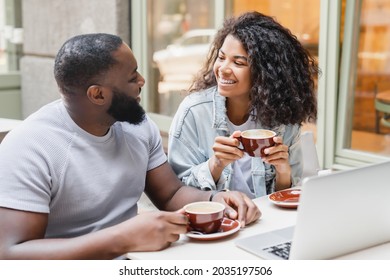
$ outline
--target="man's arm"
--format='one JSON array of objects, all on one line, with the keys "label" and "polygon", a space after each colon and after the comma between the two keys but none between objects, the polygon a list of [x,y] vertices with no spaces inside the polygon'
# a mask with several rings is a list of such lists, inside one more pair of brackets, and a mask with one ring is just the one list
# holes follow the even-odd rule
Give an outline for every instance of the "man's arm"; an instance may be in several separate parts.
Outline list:
[{"label": "man's arm", "polygon": [[159,209],[169,211],[175,211],[181,208],[186,204],[191,202],[208,200],[211,194],[211,191],[200,191],[192,187],[184,186],[173,171],[168,162],[167,162],[147,172],[146,181],[145,192],[151,200]]},{"label": "man's arm", "polygon": [[[44,235],[48,221],[48,214],[36,213],[10,209],[0,207],[0,259],[113,259],[131,251],[154,251],[163,249],[179,239],[180,234],[185,233],[187,229],[187,218],[181,211],[175,212],[154,211],[141,214],[117,225],[78,237],[68,238],[45,239]],[[211,195],[211,191],[202,191],[192,187],[183,186],[174,173],[168,163],[166,163],[148,172],[146,180],[146,190],[149,196],[158,207],[165,210],[178,210],[187,203],[200,200],[208,200]],[[237,210],[239,214],[238,218],[247,224],[256,220],[261,216],[260,212],[250,199],[238,192],[217,193],[212,200],[217,200],[232,206],[230,216],[236,219]]]},{"label": "man's arm", "polygon": [[[213,191],[205,191],[189,186],[183,186],[182,182],[177,177],[170,166],[166,161],[164,164],[148,172],[146,179],[146,184],[145,191],[153,203],[160,209],[170,211],[175,211],[183,207],[185,204],[196,201],[204,201],[209,199]],[[219,201],[228,205],[226,213],[230,218],[238,219],[243,226],[251,223],[257,220],[261,217],[261,212],[249,197],[242,193],[234,191],[230,191],[228,192],[219,192],[213,197],[213,201]]]},{"label": "man's arm", "polygon": [[181,213],[156,212],[144,213],[115,226],[78,237],[72,238],[43,239],[47,223],[48,214],[35,213],[16,210],[5,208],[0,208],[0,259],[112,259],[120,256],[130,251],[152,251],[164,249],[174,242],[178,240],[180,234],[186,232],[187,218]]}]

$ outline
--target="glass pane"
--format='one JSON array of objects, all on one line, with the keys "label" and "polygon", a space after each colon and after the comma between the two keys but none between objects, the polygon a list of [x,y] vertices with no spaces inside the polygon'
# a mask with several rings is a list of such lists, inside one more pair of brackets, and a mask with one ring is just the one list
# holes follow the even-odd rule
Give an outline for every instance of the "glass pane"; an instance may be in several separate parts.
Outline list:
[{"label": "glass pane", "polygon": [[22,54],[23,34],[23,30],[21,26],[21,0],[0,0],[0,75],[11,71],[15,71],[19,70],[19,59]]},{"label": "glass pane", "polygon": [[234,15],[239,15],[246,11],[255,10],[268,15],[275,17],[281,24],[289,29],[313,55],[317,56],[318,54],[319,31],[320,9],[320,0],[285,0],[281,1],[269,0],[259,0],[255,1],[249,0],[233,0],[232,9],[231,13]]},{"label": "glass pane", "polygon": [[6,72],[7,68],[7,61],[5,49],[6,49],[5,29],[5,5],[4,0],[0,0],[0,74]]},{"label": "glass pane", "polygon": [[357,65],[356,73],[350,73],[357,76],[354,92],[354,100],[352,122],[351,142],[347,148],[361,151],[370,152],[381,155],[390,156],[390,15],[390,1],[378,0],[363,0],[361,12],[359,33]]},{"label": "glass pane", "polygon": [[214,28],[214,1],[206,0],[158,0],[160,1],[149,0],[150,36],[150,40],[152,47],[151,53],[152,69],[151,81],[152,85],[148,99],[153,101],[148,104],[152,104],[149,111],[160,114],[169,116],[173,116],[177,108],[184,96],[183,93],[189,87],[193,77],[199,70],[208,52],[211,41],[215,32]]}]

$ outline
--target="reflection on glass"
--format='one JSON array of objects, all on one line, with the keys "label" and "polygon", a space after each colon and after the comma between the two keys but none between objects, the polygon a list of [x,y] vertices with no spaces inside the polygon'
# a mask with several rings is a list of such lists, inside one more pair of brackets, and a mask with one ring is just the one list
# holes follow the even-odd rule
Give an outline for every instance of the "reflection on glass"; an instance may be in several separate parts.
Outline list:
[{"label": "reflection on glass", "polygon": [[206,0],[164,0],[154,1],[152,0],[148,3],[153,5],[153,9],[149,9],[151,12],[151,29],[150,27],[152,47],[150,57],[153,66],[152,73],[152,89],[149,98],[152,107],[150,111],[164,115],[173,116],[178,106],[183,98],[183,93],[189,87],[194,75],[199,71],[204,59],[207,55],[214,33],[214,1]]},{"label": "reflection on glass", "polygon": [[389,156],[390,154],[390,19],[389,15],[390,11],[390,2],[381,0],[363,0],[361,14],[360,23],[358,53],[358,58],[355,89],[354,96],[353,128],[351,138],[351,149],[371,152]]},{"label": "reflection on glass", "polygon": [[0,0],[0,74],[6,74],[6,73],[19,70],[19,59],[22,55],[23,35],[23,29],[21,26],[21,2],[16,0],[12,1]]},{"label": "reflection on glass", "polygon": [[319,29],[320,9],[320,0],[285,0],[281,1],[267,0],[260,0],[256,1],[248,0],[234,0],[232,6],[232,15],[238,15],[249,10],[256,10],[260,12],[274,17],[284,26],[288,28],[313,55],[318,56]]},{"label": "reflection on glass", "polygon": [[153,56],[153,60],[156,64],[159,71],[161,81],[168,82],[177,82],[181,81],[185,82],[190,80],[195,76],[202,65],[206,56],[207,56],[210,46],[215,34],[216,30],[212,29],[193,29],[186,32],[171,44],[170,44],[164,49],[154,52]]},{"label": "reflection on glass", "polygon": [[6,54],[5,50],[6,46],[5,31],[5,5],[4,0],[0,0],[0,74],[6,72],[7,68],[6,59]]}]

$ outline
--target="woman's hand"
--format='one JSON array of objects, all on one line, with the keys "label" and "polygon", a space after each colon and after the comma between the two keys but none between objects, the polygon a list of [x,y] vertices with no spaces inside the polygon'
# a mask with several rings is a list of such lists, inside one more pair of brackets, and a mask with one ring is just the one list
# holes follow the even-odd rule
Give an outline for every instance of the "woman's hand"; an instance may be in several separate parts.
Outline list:
[{"label": "woman's hand", "polygon": [[288,146],[283,144],[283,140],[282,137],[277,136],[273,138],[276,146],[267,148],[263,151],[268,155],[263,159],[264,162],[275,166],[276,172],[276,186],[278,190],[287,188],[291,186],[291,167],[289,163],[289,150]]},{"label": "woman's hand", "polygon": [[229,137],[219,136],[215,138],[215,142],[212,148],[215,154],[210,158],[209,163],[209,168],[215,182],[219,180],[223,170],[227,165],[241,158],[245,153],[238,148],[240,142],[234,137],[238,137],[242,134],[240,131],[236,131]]}]

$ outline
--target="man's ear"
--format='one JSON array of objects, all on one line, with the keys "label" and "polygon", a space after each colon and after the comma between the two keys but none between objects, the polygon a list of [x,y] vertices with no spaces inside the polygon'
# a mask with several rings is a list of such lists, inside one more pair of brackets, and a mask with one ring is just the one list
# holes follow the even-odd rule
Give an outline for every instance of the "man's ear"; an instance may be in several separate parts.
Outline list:
[{"label": "man's ear", "polygon": [[103,87],[102,87],[98,85],[91,85],[87,90],[87,96],[90,101],[94,104],[99,105],[104,105],[107,99],[105,97],[105,93]]}]

